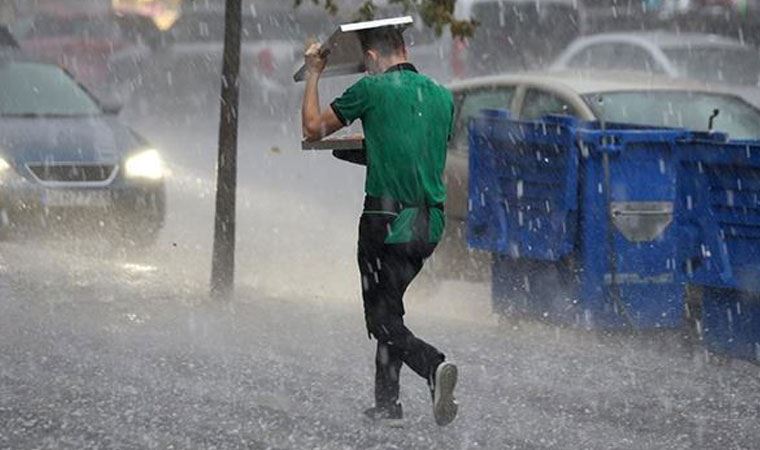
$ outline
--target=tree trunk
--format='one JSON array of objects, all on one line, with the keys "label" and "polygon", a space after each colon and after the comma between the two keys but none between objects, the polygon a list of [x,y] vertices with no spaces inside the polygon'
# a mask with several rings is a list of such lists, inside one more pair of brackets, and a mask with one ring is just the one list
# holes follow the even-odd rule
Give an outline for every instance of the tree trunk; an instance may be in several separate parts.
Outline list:
[{"label": "tree trunk", "polygon": [[241,29],[241,0],[226,0],[225,13],[225,34],[223,56],[221,95],[221,104],[217,169],[216,207],[211,280],[211,292],[213,297],[226,300],[230,299],[234,289],[235,253],[236,188],[237,182],[237,150]]}]

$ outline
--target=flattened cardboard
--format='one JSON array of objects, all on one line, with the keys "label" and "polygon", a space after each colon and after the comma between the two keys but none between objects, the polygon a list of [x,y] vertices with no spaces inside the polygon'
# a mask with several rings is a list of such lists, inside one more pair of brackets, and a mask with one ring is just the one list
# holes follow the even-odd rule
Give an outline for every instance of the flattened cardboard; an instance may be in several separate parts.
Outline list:
[{"label": "flattened cardboard", "polygon": [[[359,32],[366,30],[392,26],[403,28],[410,26],[414,19],[410,16],[399,17],[365,22],[352,23],[341,25],[322,46],[324,50],[329,52],[325,69],[321,77],[331,77],[350,74],[361,73],[365,71],[364,58],[359,39]],[[305,79],[306,67],[302,66],[294,75],[294,81],[299,82]]]}]

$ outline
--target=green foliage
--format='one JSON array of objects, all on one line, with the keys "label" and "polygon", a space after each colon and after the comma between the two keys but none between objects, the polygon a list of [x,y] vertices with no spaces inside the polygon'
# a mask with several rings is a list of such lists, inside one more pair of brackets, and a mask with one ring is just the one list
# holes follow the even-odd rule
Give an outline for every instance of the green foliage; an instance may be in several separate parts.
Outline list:
[{"label": "green foliage", "polygon": [[[471,20],[458,20],[454,18],[454,9],[456,0],[387,0],[390,5],[400,5],[406,14],[412,12],[417,13],[425,25],[432,28],[439,37],[445,28],[449,26],[453,37],[469,37],[473,35],[479,23]],[[354,20],[372,20],[375,16],[378,9],[373,0],[365,0],[363,4],[358,8],[354,15]],[[338,13],[339,7],[336,0],[294,0],[296,8],[305,1],[309,1],[314,4],[323,6],[329,13],[334,15]]]},{"label": "green foliage", "polygon": [[[335,0],[307,0],[316,5],[323,4],[325,9],[331,14],[334,15],[340,10]],[[300,6],[304,3],[304,0],[294,0],[294,5],[296,8]]]},{"label": "green foliage", "polygon": [[371,20],[376,16],[377,8],[371,0],[369,0],[364,2],[354,15],[354,19],[357,21],[367,21]]}]

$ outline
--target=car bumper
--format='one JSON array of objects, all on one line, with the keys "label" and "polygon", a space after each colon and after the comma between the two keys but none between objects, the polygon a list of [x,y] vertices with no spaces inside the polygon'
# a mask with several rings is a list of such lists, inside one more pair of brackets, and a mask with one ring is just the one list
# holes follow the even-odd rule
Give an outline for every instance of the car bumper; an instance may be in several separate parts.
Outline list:
[{"label": "car bumper", "polygon": [[102,225],[139,224],[149,224],[154,227],[162,227],[165,215],[165,189],[163,181],[139,183],[116,179],[111,185],[103,187],[78,187],[74,185],[57,187],[49,187],[20,178],[0,182],[0,225],[10,225],[17,229],[36,224],[49,224],[55,222],[89,222]]}]

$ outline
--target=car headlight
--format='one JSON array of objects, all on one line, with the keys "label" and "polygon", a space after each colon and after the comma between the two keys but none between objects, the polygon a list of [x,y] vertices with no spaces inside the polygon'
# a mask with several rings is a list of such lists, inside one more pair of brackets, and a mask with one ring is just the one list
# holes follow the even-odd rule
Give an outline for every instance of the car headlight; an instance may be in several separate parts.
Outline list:
[{"label": "car headlight", "polygon": [[8,171],[11,167],[9,163],[4,159],[0,157],[0,174],[2,174]]},{"label": "car headlight", "polygon": [[162,178],[164,173],[162,160],[157,150],[153,149],[149,149],[141,152],[127,159],[125,166],[125,173],[128,178],[141,178],[155,180]]}]

